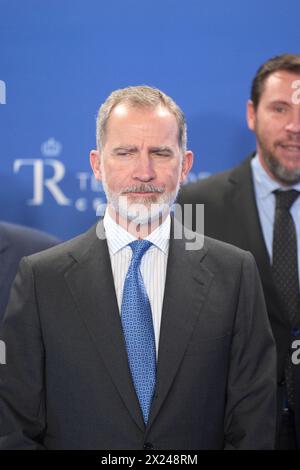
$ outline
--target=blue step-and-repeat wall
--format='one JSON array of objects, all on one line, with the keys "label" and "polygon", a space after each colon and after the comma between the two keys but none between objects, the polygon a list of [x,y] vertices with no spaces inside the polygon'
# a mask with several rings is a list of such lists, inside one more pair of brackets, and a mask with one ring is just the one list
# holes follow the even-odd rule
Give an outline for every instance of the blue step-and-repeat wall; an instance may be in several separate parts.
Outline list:
[{"label": "blue step-and-repeat wall", "polygon": [[245,103],[249,96],[250,82],[259,65],[271,56],[287,52],[300,53],[300,4],[299,0],[102,0],[0,0],[0,219],[39,228],[64,239],[77,235],[95,222],[95,208],[104,198],[101,186],[92,178],[89,163],[89,150],[95,147],[95,118],[99,106],[112,90],[130,85],[149,84],[160,88],[175,99],[185,111],[188,125],[189,147],[195,152],[196,160],[190,179],[196,179],[232,166],[242,160],[255,146],[254,136],[248,131],[245,120]]}]

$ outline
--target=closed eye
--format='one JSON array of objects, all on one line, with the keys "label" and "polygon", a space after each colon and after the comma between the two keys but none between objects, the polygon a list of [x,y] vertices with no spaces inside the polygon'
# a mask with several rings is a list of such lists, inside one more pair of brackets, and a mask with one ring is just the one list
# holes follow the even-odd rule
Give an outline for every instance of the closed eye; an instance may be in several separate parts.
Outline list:
[{"label": "closed eye", "polygon": [[114,155],[123,157],[124,156],[128,156],[133,154],[136,153],[137,149],[134,147],[117,147],[112,150],[112,154]]},{"label": "closed eye", "polygon": [[163,157],[168,157],[173,155],[173,153],[171,149],[167,148],[160,148],[156,149],[153,149],[151,150],[151,154]]}]

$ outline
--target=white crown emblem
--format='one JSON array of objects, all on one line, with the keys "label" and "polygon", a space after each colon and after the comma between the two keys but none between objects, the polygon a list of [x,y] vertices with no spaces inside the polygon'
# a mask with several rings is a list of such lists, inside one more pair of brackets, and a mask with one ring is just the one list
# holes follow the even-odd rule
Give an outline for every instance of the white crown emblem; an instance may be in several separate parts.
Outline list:
[{"label": "white crown emblem", "polygon": [[44,156],[51,157],[57,157],[61,154],[62,150],[62,144],[59,142],[54,139],[56,138],[51,137],[45,142],[41,145],[41,151]]}]

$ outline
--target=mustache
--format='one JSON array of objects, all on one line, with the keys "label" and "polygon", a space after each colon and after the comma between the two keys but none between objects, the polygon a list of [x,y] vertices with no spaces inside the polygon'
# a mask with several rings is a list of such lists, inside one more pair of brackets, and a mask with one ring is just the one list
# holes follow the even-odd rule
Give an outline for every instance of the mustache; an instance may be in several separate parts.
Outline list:
[{"label": "mustache", "polygon": [[135,185],[125,188],[127,189],[122,190],[122,194],[133,193],[159,193],[159,194],[163,193],[165,188],[163,187],[159,187],[155,186],[152,184],[141,184],[139,185]]},{"label": "mustache", "polygon": [[300,143],[300,132],[299,134],[295,134],[294,136],[289,138],[285,140],[278,140],[274,143],[277,145],[285,145],[285,146],[297,144],[298,146]]}]

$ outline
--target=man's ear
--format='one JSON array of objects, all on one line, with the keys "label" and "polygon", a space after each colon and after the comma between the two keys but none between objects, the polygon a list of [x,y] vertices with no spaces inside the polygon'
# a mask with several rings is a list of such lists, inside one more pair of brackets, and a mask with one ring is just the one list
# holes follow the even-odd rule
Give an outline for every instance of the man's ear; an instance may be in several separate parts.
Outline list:
[{"label": "man's ear", "polygon": [[181,182],[183,182],[187,177],[193,165],[194,156],[192,151],[186,151],[184,155],[182,163],[181,176]]},{"label": "man's ear", "polygon": [[90,153],[90,163],[95,177],[97,181],[102,181],[101,164],[101,159],[100,152],[97,150],[92,150]]},{"label": "man's ear", "polygon": [[255,131],[256,112],[254,106],[253,102],[252,100],[248,100],[247,103],[247,120],[248,126],[250,130]]}]

